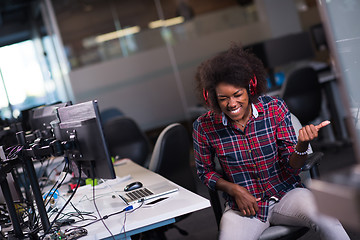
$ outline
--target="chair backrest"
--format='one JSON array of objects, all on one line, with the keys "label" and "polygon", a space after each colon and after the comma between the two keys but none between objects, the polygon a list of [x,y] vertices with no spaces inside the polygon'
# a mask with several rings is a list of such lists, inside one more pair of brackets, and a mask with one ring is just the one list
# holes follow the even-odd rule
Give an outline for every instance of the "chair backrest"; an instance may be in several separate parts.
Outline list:
[{"label": "chair backrest", "polygon": [[[299,131],[302,127],[302,125],[298,118],[292,113],[291,114],[291,119],[293,126],[294,129],[296,134],[296,137],[298,137],[299,133]],[[311,144],[309,144],[309,147],[310,149],[308,153],[312,153],[313,152],[311,146]]]},{"label": "chair backrest", "polygon": [[120,116],[108,120],[103,126],[104,130],[104,134],[111,156],[117,156],[121,158],[129,158],[140,165],[144,166],[150,154],[150,145],[148,140],[146,136],[133,119],[129,117],[124,116]]},{"label": "chair backrest", "polygon": [[194,177],[191,169],[190,162],[190,138],[189,134],[184,126],[178,123],[174,123],[169,125],[163,130],[161,132],[155,144],[151,158],[149,166],[150,170],[159,174],[177,184],[191,191],[196,192],[196,186]]},{"label": "chair backrest", "polygon": [[320,114],[321,110],[322,99],[321,88],[320,84],[318,80],[318,75],[315,70],[311,67],[304,67],[296,70],[289,75],[284,84],[284,88],[282,97],[285,101],[289,109],[293,114],[297,116],[302,124],[307,124],[312,121],[316,119]]},{"label": "chair backrest", "polygon": [[101,120],[103,125],[104,124],[111,119],[117,117],[125,115],[118,109],[116,108],[108,108],[103,110],[102,110],[100,114],[101,116]]},{"label": "chair backrest", "polygon": [[[302,128],[302,125],[299,120],[295,115],[291,113],[291,120],[294,128],[297,138],[299,134],[299,130]],[[306,184],[311,180],[310,172],[308,171],[303,171],[299,174],[303,182]],[[308,153],[312,153],[313,151],[310,143],[309,145],[309,149]]]}]

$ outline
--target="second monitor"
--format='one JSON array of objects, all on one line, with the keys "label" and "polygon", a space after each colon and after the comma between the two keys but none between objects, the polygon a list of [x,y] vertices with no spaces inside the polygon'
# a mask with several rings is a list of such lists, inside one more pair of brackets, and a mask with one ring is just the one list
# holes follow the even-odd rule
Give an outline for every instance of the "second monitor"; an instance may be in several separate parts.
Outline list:
[{"label": "second monitor", "polygon": [[116,176],[104,136],[100,118],[99,110],[97,101],[95,100],[60,108],[57,109],[59,121],[59,127],[61,134],[59,141],[72,141],[75,145],[73,148],[66,150],[66,154],[70,160],[72,160],[78,165],[88,178],[93,178],[114,179]]}]

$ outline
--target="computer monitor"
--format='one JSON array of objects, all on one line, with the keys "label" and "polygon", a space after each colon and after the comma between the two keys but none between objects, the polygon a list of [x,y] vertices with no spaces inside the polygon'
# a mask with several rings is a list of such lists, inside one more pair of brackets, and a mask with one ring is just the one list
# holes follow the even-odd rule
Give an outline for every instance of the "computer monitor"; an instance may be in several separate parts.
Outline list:
[{"label": "computer monitor", "polygon": [[33,109],[45,106],[45,104],[41,104],[25,109],[21,110],[20,115],[18,119],[19,123],[20,121],[22,125],[22,130],[26,132],[31,131],[31,127],[30,122],[32,117],[32,113]]},{"label": "computer monitor", "polygon": [[88,178],[93,178],[114,179],[116,176],[104,136],[99,111],[97,100],[95,100],[60,108],[57,109],[59,120],[59,126],[60,134],[57,138],[62,141],[73,141],[75,146],[67,151],[66,149],[66,154],[71,161],[72,159]]},{"label": "computer monitor", "polygon": [[318,24],[317,24],[310,27],[310,32],[316,48],[319,51],[328,49],[328,45],[326,35],[322,23]]},{"label": "computer monitor", "polygon": [[267,57],[267,61],[268,67],[273,68],[277,67],[297,61],[308,60],[312,59],[314,56],[314,50],[312,45],[310,36],[308,32],[301,32],[297,33],[291,34],[277,38],[271,39],[265,41],[265,52]]},{"label": "computer monitor", "polygon": [[312,45],[310,36],[308,32],[299,32],[275,38],[270,39],[244,47],[246,49],[248,49],[259,58],[263,61],[264,67],[268,69],[269,73],[270,83],[271,86],[276,86],[274,71],[275,68],[299,61],[308,60],[312,59],[315,55]]},{"label": "computer monitor", "polygon": [[49,137],[49,133],[51,129],[51,125],[50,123],[55,120],[57,120],[57,114],[56,109],[62,107],[68,106],[72,104],[69,100],[69,102],[61,103],[57,103],[49,105],[42,106],[32,109],[31,108],[30,117],[30,127],[33,132],[37,130],[39,130],[44,136],[45,137]]}]

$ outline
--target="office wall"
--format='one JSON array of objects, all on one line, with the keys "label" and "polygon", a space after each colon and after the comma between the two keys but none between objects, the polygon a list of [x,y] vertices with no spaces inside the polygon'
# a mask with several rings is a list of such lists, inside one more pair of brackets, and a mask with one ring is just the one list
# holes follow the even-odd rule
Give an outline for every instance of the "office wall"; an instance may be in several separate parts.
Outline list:
[{"label": "office wall", "polygon": [[268,27],[271,32],[272,37],[277,38],[275,37],[280,37],[286,34],[295,33],[301,31],[301,25],[299,20],[298,11],[295,4],[295,1],[273,0],[262,0],[257,2],[258,8],[262,10],[260,16],[264,17],[262,20],[268,22]]},{"label": "office wall", "polygon": [[[270,27],[267,10],[273,14],[274,8],[268,9],[262,0],[258,0],[257,5],[262,15],[258,22],[205,36],[180,42],[169,49],[165,46],[143,52],[124,58],[115,59],[74,70],[69,73],[72,89],[75,97],[74,102],[80,102],[97,98],[101,109],[117,107],[127,115],[134,118],[144,130],[163,126],[171,122],[182,121],[194,117],[188,112],[188,108],[199,104],[193,93],[194,87],[193,79],[196,68],[200,62],[217,53],[226,50],[232,41],[241,42],[245,45],[271,38],[276,31],[276,36],[299,31],[299,25],[295,18],[291,15],[291,21],[286,21],[286,15],[278,25]],[[295,2],[291,4],[285,4],[286,8],[278,8],[282,11],[294,10]],[[176,72],[174,72],[174,66],[179,72],[181,87],[179,88],[177,84]],[[277,0],[275,4],[281,4],[289,0]],[[174,52],[176,67],[170,57]],[[286,23],[286,27],[282,27],[281,22]],[[293,27],[289,26],[289,22],[293,23]],[[181,97],[182,93],[185,97],[185,101]]]},{"label": "office wall", "polygon": [[[184,120],[187,114],[181,102],[180,94],[177,86],[175,77],[166,47],[162,47],[125,58],[120,58],[75,70],[69,73],[76,103],[92,99],[97,98],[102,109],[113,107],[117,107],[126,114],[136,119],[143,129],[149,129],[154,127],[158,127],[171,122]],[[198,102],[193,93],[194,87],[193,80],[196,69],[200,62],[213,55],[224,50],[229,47],[231,41],[240,41],[245,45],[250,43],[268,38],[269,34],[267,27],[263,24],[259,23],[253,25],[245,26],[240,29],[236,29],[214,34],[207,37],[201,38],[195,40],[182,42],[173,47],[175,56],[186,98],[186,105],[189,107],[197,105]]]}]

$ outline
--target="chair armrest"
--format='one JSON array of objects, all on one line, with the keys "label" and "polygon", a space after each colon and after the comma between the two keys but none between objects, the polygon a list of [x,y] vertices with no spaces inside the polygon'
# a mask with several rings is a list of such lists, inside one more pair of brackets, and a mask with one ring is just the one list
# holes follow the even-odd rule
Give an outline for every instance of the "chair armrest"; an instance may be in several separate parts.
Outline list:
[{"label": "chair armrest", "polygon": [[316,152],[309,154],[305,162],[305,164],[302,168],[303,171],[307,171],[314,167],[314,166],[319,164],[320,161],[324,155],[324,153],[322,152]]},{"label": "chair armrest", "polygon": [[324,153],[322,152],[316,152],[309,154],[302,169],[302,171],[309,171],[310,173],[311,178],[316,179],[318,179],[320,176],[319,172],[318,167],[320,161],[324,155]]}]

